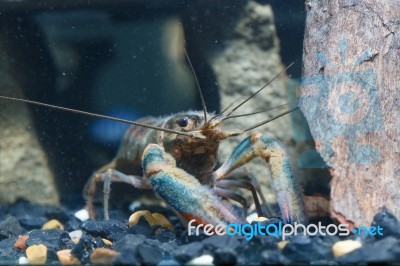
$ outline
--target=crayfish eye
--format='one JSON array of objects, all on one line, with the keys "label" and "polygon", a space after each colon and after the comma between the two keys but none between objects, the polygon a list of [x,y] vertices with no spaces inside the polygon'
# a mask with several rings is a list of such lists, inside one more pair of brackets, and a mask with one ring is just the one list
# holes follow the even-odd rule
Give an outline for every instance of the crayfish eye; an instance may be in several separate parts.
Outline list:
[{"label": "crayfish eye", "polygon": [[178,125],[181,127],[186,127],[188,124],[189,123],[188,118],[184,117],[186,118],[183,118],[178,121]]}]

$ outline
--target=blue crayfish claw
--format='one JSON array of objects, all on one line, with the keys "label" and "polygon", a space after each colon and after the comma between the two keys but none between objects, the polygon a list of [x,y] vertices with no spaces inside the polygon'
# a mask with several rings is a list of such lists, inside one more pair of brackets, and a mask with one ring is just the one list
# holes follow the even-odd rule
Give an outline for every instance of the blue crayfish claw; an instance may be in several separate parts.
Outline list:
[{"label": "blue crayfish claw", "polygon": [[175,161],[172,156],[165,152],[163,148],[156,144],[149,144],[144,151],[142,160],[144,172],[157,196],[164,200],[179,215],[182,220],[187,221],[193,219],[200,223],[213,224],[213,225],[239,222],[240,220],[231,210],[230,206],[226,203],[223,203],[210,187],[203,185],[193,176],[176,166]]},{"label": "blue crayfish claw", "polygon": [[271,171],[272,177],[272,189],[273,189],[285,223],[291,223],[295,222],[305,224],[307,223],[307,219],[305,213],[303,198],[300,192],[299,185],[294,177],[291,169],[290,162],[282,145],[276,140],[266,135],[256,133],[243,140],[235,149],[230,156],[213,175],[216,182],[226,177],[234,170],[255,158],[258,157],[266,161]]}]

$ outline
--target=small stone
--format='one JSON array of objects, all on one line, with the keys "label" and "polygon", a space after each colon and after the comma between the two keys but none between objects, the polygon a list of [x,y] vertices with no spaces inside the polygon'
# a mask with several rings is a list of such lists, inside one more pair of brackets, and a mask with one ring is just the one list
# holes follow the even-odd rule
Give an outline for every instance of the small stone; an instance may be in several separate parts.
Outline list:
[{"label": "small stone", "polygon": [[157,225],[159,225],[168,229],[172,231],[174,230],[174,226],[171,223],[163,214],[159,213],[152,213],[153,218],[157,221]]},{"label": "small stone", "polygon": [[196,257],[200,256],[202,253],[204,249],[204,247],[203,243],[199,242],[193,242],[188,244],[180,246],[177,249],[173,254],[173,258],[178,261],[182,263],[185,263],[191,260]]},{"label": "small stone", "polygon": [[70,219],[72,215],[69,215],[68,211],[65,208],[61,207],[47,207],[45,211],[45,216],[48,220],[52,220],[54,219],[60,221],[61,223],[65,223],[66,222]]},{"label": "small stone", "polygon": [[205,265],[203,266],[211,265],[209,266],[214,265],[213,262],[213,257],[210,255],[205,255],[195,258],[185,264],[188,266],[193,265],[191,266],[200,265]]},{"label": "small stone", "polygon": [[71,250],[69,249],[63,249],[65,250],[61,250],[56,253],[58,258],[58,259],[62,265],[75,265],[80,264],[80,263],[79,259],[75,257],[75,256],[71,254]]},{"label": "small stone", "polygon": [[260,216],[261,217],[258,217],[254,220],[257,222],[263,222],[268,221],[268,218]]},{"label": "small stone", "polygon": [[[161,245],[160,246],[159,241],[155,240],[152,240],[155,244],[156,242],[162,250],[164,255],[164,257],[171,257],[172,259],[172,255],[175,250],[177,250],[178,246],[179,245],[175,242],[161,243]],[[150,239],[149,239],[145,241],[147,242],[151,240]]]},{"label": "small stone", "polygon": [[45,217],[41,216],[36,216],[28,214],[25,215],[16,217],[18,220],[22,227],[23,227],[28,230],[39,229],[43,226],[42,225],[48,220]]},{"label": "small stone", "polygon": [[71,240],[74,244],[78,244],[80,240],[80,238],[76,237],[72,238]]},{"label": "small stone", "polygon": [[342,241],[339,241],[335,243],[332,247],[332,251],[335,257],[337,257],[342,256],[355,250],[363,246],[362,245],[360,242],[353,240],[346,240]]},{"label": "small stone", "polygon": [[116,220],[112,220],[96,221],[89,220],[84,222],[81,225],[82,230],[86,231],[90,235],[108,239],[114,241],[113,235],[120,233],[124,233],[126,232],[128,228],[126,224]]},{"label": "small stone", "polygon": [[80,224],[83,222],[74,216],[72,216],[71,219],[66,222],[64,222],[65,228],[66,230],[70,231],[79,230],[80,228]]},{"label": "small stone", "polygon": [[103,243],[108,246],[112,246],[112,242],[106,239],[102,239]]},{"label": "small stone", "polygon": [[116,265],[139,265],[135,255],[137,253],[132,250],[133,249],[127,248],[121,251],[118,256],[114,259],[113,264]]},{"label": "small stone", "polygon": [[283,241],[281,241],[277,243],[277,245],[278,249],[283,250],[289,242],[285,240]]},{"label": "small stone", "polygon": [[216,265],[234,265],[237,263],[237,259],[236,252],[233,250],[229,248],[219,248],[221,249],[217,249],[214,254],[214,258],[213,263]]},{"label": "small stone", "polygon": [[176,236],[175,232],[168,229],[164,227],[159,227],[161,228],[156,229],[154,239],[155,239],[163,243],[168,242],[172,242],[176,240]]},{"label": "small stone", "polygon": [[81,238],[83,234],[83,231],[81,230],[75,230],[71,232],[69,232],[69,235],[71,239],[76,238]]},{"label": "small stone", "polygon": [[246,243],[246,240],[240,238],[236,236],[222,235],[223,236],[214,235],[204,239],[202,242],[206,248],[210,251],[216,250],[217,249],[221,247],[225,247],[230,248],[234,250],[236,250],[242,246],[243,246],[243,243]]},{"label": "small stone", "polygon": [[139,244],[136,251],[137,252],[137,256],[136,257],[139,263],[143,265],[155,265],[159,263],[163,258],[162,252],[160,248],[156,245],[149,245]]},{"label": "small stone", "polygon": [[19,221],[13,216],[9,216],[4,219],[4,220],[0,222],[0,240],[6,239],[11,237],[13,236],[17,236],[23,233],[23,229],[20,225]]},{"label": "small stone", "polygon": [[42,226],[42,230],[46,230],[55,229],[64,230],[64,226],[57,220],[53,219],[47,222]]},{"label": "small stone", "polygon": [[236,249],[235,250],[237,253],[238,264],[259,264],[260,257],[260,253],[265,249],[277,249],[276,242],[274,241],[265,241],[266,239],[270,239],[269,237],[265,237],[257,236],[248,241],[243,241],[241,245]]},{"label": "small stone", "polygon": [[26,240],[30,237],[27,235],[21,235],[16,241],[14,244],[14,248],[21,250],[23,250],[27,248],[26,244]]},{"label": "small stone", "polygon": [[333,258],[332,249],[332,244],[329,236],[323,237],[318,236],[310,237],[306,235],[300,234],[292,237],[290,241],[281,252],[287,258],[293,263],[309,263],[312,261],[316,261],[329,258]]},{"label": "small stone", "polygon": [[132,214],[129,218],[128,223],[129,227],[131,227],[137,224],[138,223],[140,218],[143,217],[148,223],[151,227],[157,225],[157,221],[148,210],[141,210],[143,211],[138,211]]},{"label": "small stone", "polygon": [[47,257],[47,247],[42,244],[38,244],[40,245],[35,245],[31,246],[26,249],[26,257],[28,258],[29,264],[34,265],[42,265],[46,263]]},{"label": "small stone", "polygon": [[47,230],[42,230],[34,229],[36,230],[32,230],[29,234],[29,238],[26,241],[26,245],[29,246],[35,245],[42,244],[53,250],[58,250],[68,248],[67,246],[66,248],[66,241],[63,241],[63,239],[70,240],[70,238],[67,232],[55,229]]},{"label": "small stone", "polygon": [[140,234],[145,236],[149,238],[153,237],[155,233],[153,229],[148,222],[143,216],[141,216],[136,224],[131,226],[128,230],[128,233],[131,234]]},{"label": "small stone", "polygon": [[377,241],[369,241],[363,244],[363,246],[351,252],[337,258],[336,257],[336,261],[342,264],[357,264],[361,263],[376,264],[380,263],[389,264],[393,262],[395,263],[399,261],[400,257],[400,240],[391,236],[383,238]]},{"label": "small stone", "polygon": [[372,226],[384,228],[382,230],[383,235],[378,234],[378,232],[376,233],[375,238],[377,239],[381,239],[385,237],[392,236],[398,238],[400,238],[400,223],[394,215],[386,208],[381,208],[379,212],[375,215],[373,219]]},{"label": "small stone", "polygon": [[246,221],[249,223],[252,223],[257,220],[258,216],[258,214],[256,213],[252,213],[250,214],[246,217]]},{"label": "small stone", "polygon": [[29,261],[27,257],[23,256],[18,259],[18,264],[20,265],[24,265],[29,264]]},{"label": "small stone", "polygon": [[260,264],[263,265],[274,265],[283,264],[287,264],[290,262],[278,251],[280,250],[266,250],[261,253]]},{"label": "small stone", "polygon": [[73,255],[79,259],[83,264],[89,263],[90,261],[90,255],[92,251],[96,248],[103,247],[105,246],[101,238],[94,238],[93,236],[89,235],[84,235],[76,245],[72,248],[71,253]]},{"label": "small stone", "polygon": [[112,250],[105,248],[95,248],[90,256],[90,262],[95,265],[111,265],[113,262],[114,258],[118,256],[118,253]]},{"label": "small stone", "polygon": [[74,216],[79,219],[79,220],[83,222],[89,220],[90,218],[88,211],[86,209],[82,209],[80,210],[76,212],[75,212]]},{"label": "small stone", "polygon": [[146,239],[147,238],[143,235],[139,234],[138,235],[128,234],[121,239],[114,243],[114,250],[121,252],[125,249],[125,250],[128,249],[134,251],[140,243],[143,243]]}]

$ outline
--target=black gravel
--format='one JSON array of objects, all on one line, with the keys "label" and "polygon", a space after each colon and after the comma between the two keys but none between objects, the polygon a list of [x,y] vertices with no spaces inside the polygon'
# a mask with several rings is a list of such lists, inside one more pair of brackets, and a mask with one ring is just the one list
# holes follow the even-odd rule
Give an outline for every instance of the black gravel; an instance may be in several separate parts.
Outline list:
[{"label": "black gravel", "polygon": [[0,222],[0,240],[2,240],[16,236],[19,236],[24,230],[20,225],[19,221],[13,216],[7,216],[4,220]]},{"label": "black gravel", "polygon": [[[118,252],[118,256],[114,259],[114,265],[183,265],[193,259],[205,255],[212,255],[214,265],[242,265],[299,264],[327,265],[350,264],[392,263],[400,261],[400,223],[388,210],[382,209],[374,218],[373,225],[384,227],[384,235],[364,236],[351,235],[345,238],[326,235],[307,236],[301,235],[290,237],[284,249],[278,249],[277,243],[282,240],[278,237],[255,236],[249,241],[239,236],[207,236],[203,233],[199,236],[188,236],[187,232],[170,210],[155,206],[144,207],[151,211],[155,210],[164,214],[172,222],[175,227],[173,231],[160,226],[150,226],[144,219],[140,219],[137,225],[128,229],[127,222],[130,213],[125,213],[121,211],[114,211],[113,219],[106,221],[101,220],[97,221],[90,220],[82,222],[74,216],[75,210],[71,210],[65,207],[55,207],[39,206],[21,201],[11,206],[0,206],[0,265],[17,264],[20,257],[25,256],[25,250],[14,249],[14,244],[20,235],[25,234],[29,236],[25,243],[28,247],[33,245],[42,244],[48,248],[47,264],[59,265],[56,252],[63,249],[71,249],[71,253],[80,260],[81,264],[90,264],[90,256],[94,249],[102,247],[108,248]],[[332,247],[335,242],[346,239],[357,239],[363,243],[362,247],[344,256],[335,258],[332,252]],[[56,219],[64,225],[65,230],[41,230],[42,225],[52,219]],[[78,229],[82,230],[83,234],[78,243],[74,243],[68,233]],[[278,224],[280,219],[272,218],[263,225],[271,223]],[[107,239],[113,242],[113,246],[107,246],[102,239]]]},{"label": "black gravel", "polygon": [[128,228],[127,224],[123,222],[115,220],[109,220],[97,221],[90,220],[83,222],[80,227],[84,231],[88,234],[92,235],[93,236],[97,236],[103,238],[105,238],[114,242],[114,241],[118,240],[124,236],[126,233],[127,235]]},{"label": "black gravel", "polygon": [[95,248],[105,247],[105,245],[101,238],[97,237],[94,237],[90,235],[86,235],[81,238],[80,239],[78,243],[72,248],[71,253],[76,257],[83,263],[85,264],[90,262],[90,255]]},{"label": "black gravel", "polygon": [[214,258],[213,263],[216,265],[235,265],[237,262],[237,257],[236,253],[233,249],[229,248],[220,248],[216,250],[214,254]]},{"label": "black gravel", "polygon": [[196,257],[200,256],[203,252],[204,248],[205,248],[203,243],[201,242],[191,242],[193,243],[186,244],[178,247],[176,251],[173,252],[173,256],[176,261],[183,263],[185,263]]}]

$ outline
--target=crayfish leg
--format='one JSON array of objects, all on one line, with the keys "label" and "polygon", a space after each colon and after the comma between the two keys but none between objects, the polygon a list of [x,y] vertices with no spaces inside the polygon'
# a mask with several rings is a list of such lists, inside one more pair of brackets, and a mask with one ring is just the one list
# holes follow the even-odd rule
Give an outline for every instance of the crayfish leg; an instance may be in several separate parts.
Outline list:
[{"label": "crayfish leg", "polygon": [[[257,213],[258,217],[263,216],[262,208],[258,198],[257,192],[254,186],[251,182],[244,180],[238,180],[225,179],[218,181],[215,188],[229,189],[230,188],[243,188],[251,191],[254,203],[256,208]],[[246,206],[243,206],[245,211],[248,207],[246,202]],[[247,214],[246,212],[245,216],[246,218]],[[235,195],[237,194],[232,193]]]},{"label": "crayfish leg", "polygon": [[95,218],[95,213],[93,204],[93,200],[97,183],[103,182],[103,199],[104,219],[107,220],[109,219],[109,200],[112,182],[120,182],[129,184],[138,189],[151,189],[151,187],[148,183],[146,179],[140,176],[132,175],[127,175],[114,169],[116,166],[115,161],[113,161],[108,164],[104,166],[92,175],[85,187],[84,194],[86,197],[86,208],[88,211],[91,218]]}]

